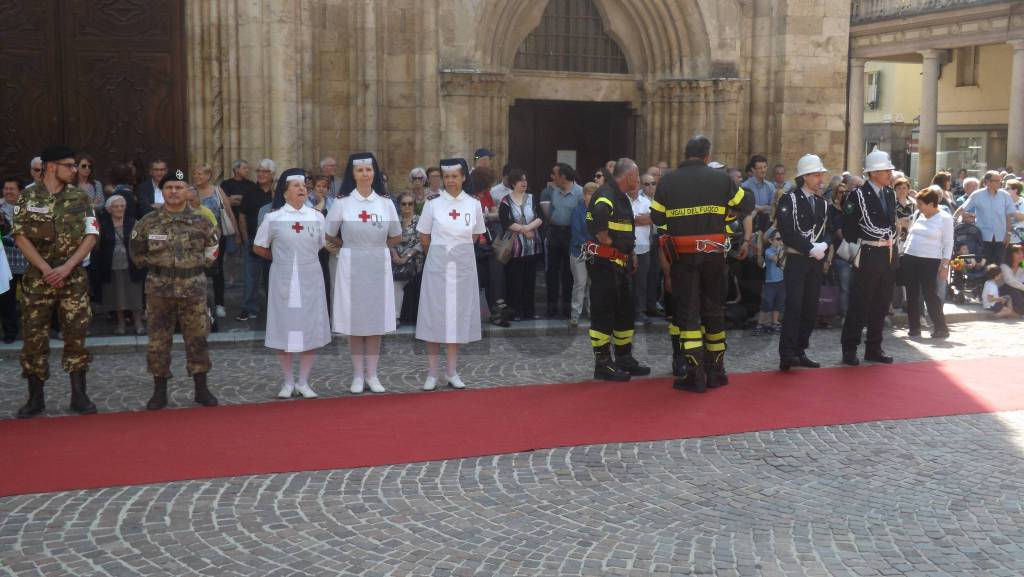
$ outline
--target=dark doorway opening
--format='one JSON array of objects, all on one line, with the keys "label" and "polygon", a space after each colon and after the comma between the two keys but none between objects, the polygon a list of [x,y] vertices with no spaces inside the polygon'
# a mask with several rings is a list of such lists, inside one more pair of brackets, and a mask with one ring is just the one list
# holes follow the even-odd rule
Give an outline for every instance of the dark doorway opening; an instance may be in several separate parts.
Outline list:
[{"label": "dark doorway opening", "polygon": [[539,194],[550,179],[550,170],[561,157],[567,159],[575,158],[575,162],[569,162],[576,170],[581,184],[592,180],[595,172],[609,160],[625,156],[633,158],[635,148],[635,120],[628,103],[604,103],[565,101],[517,100],[510,110],[509,145],[509,163],[527,172],[531,192]]}]

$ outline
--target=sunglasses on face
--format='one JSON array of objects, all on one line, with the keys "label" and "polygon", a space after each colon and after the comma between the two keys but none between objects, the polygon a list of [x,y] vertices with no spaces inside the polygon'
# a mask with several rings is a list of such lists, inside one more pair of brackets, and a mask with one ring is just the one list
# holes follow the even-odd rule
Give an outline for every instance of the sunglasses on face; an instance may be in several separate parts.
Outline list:
[{"label": "sunglasses on face", "polygon": [[412,180],[416,181],[420,181],[425,179],[424,177],[416,176],[417,177],[412,177]]},{"label": "sunglasses on face", "polygon": [[656,184],[653,182],[648,182],[644,183],[644,186],[653,186]]},{"label": "sunglasses on face", "polygon": [[414,206],[414,203],[410,202],[403,202],[399,205],[404,207],[407,206]]}]

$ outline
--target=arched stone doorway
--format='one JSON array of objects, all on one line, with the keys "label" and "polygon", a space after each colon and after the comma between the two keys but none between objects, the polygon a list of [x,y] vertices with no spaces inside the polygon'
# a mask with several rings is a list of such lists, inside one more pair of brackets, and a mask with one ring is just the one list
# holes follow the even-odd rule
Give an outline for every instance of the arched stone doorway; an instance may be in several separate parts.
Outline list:
[{"label": "arched stone doorway", "polygon": [[[519,100],[571,101],[623,103],[635,114],[635,155],[643,164],[664,160],[674,164],[680,160],[686,140],[695,133],[707,134],[716,144],[716,157],[727,163],[736,161],[745,84],[732,65],[714,61],[704,11],[712,10],[716,16],[738,3],[731,0],[717,3],[700,0],[590,0],[601,16],[604,32],[618,44],[628,64],[626,74],[554,72],[516,69],[515,56],[526,37],[539,25],[552,0],[485,0],[475,38],[479,68],[442,70],[442,94],[453,109],[461,109],[478,119],[471,130],[478,142],[489,142],[507,158],[509,138],[509,111]],[[471,143],[449,143],[450,148],[469,148]]]}]

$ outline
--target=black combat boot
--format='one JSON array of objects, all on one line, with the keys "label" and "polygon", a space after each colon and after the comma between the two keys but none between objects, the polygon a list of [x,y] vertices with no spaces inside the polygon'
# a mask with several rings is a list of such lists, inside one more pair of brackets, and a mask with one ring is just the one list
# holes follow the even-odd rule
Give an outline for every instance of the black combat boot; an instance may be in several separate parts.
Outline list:
[{"label": "black combat boot", "polygon": [[678,377],[684,377],[686,370],[686,361],[682,351],[678,349],[674,349],[672,353],[672,375]]},{"label": "black combat boot", "polygon": [[[684,376],[685,372],[686,363],[681,346],[678,330],[674,325],[670,325],[670,338],[672,354],[672,375],[678,377]],[[674,335],[672,331],[675,331]]]},{"label": "black combat boot", "polygon": [[716,388],[724,386],[728,384],[728,376],[725,369],[724,362],[724,352],[716,353],[705,353],[706,380],[708,388]]},{"label": "black combat boot", "polygon": [[34,376],[28,376],[29,394],[29,398],[25,405],[20,408],[17,413],[17,418],[22,419],[26,419],[36,416],[45,410],[44,381],[38,377]]},{"label": "black combat boot", "polygon": [[603,380],[623,382],[631,380],[630,373],[619,368],[612,360],[611,355],[606,346],[601,349],[595,349],[595,361],[594,378],[598,380]]},{"label": "black combat boot", "polygon": [[86,372],[83,370],[70,373],[71,395],[70,410],[82,415],[95,414],[98,410],[86,393]]},{"label": "black combat boot", "polygon": [[162,409],[166,407],[168,403],[168,393],[167,395],[168,379],[165,377],[154,377],[154,386],[153,393],[146,406],[147,410],[153,411]]},{"label": "black combat boot", "polygon": [[704,393],[707,389],[707,377],[704,368],[699,360],[695,356],[687,354],[686,357],[687,363],[684,376],[675,380],[673,384],[673,388],[698,393]]},{"label": "black combat boot", "polygon": [[622,370],[626,372],[631,376],[644,376],[649,375],[651,371],[650,367],[641,365],[631,354],[632,346],[630,343],[625,345],[615,345],[615,365]]},{"label": "black combat boot", "polygon": [[209,390],[207,386],[207,373],[198,373],[193,375],[195,387],[195,402],[203,406],[210,407],[217,406],[218,402],[217,400]]}]

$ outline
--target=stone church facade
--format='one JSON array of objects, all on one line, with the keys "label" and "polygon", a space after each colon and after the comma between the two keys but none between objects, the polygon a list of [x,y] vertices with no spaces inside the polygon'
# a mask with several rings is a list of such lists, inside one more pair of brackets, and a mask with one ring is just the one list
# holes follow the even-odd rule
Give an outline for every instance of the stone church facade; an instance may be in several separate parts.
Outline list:
[{"label": "stone church facade", "polygon": [[[405,174],[411,167],[449,156],[470,156],[478,146],[495,150],[499,164],[508,160],[512,110],[518,102],[620,103],[627,116],[628,146],[611,152],[632,154],[643,164],[680,161],[687,138],[700,132],[713,139],[716,160],[741,165],[749,154],[762,153],[791,167],[802,153],[820,153],[830,168],[844,167],[847,69],[850,10],[849,0],[262,0],[184,0],[187,67],[188,156],[191,163],[207,161],[222,173],[234,158],[272,158],[281,166],[315,167],[322,155],[344,156],[353,151],[373,150],[391,175]],[[595,13],[600,17],[595,29],[557,31],[557,20]],[[596,71],[619,55],[592,54],[594,44],[610,41],[620,50],[624,65],[612,62],[614,72]],[[556,46],[579,57],[567,64],[554,56]],[[550,30],[543,38],[530,38],[545,22]],[[533,42],[532,62],[526,45]]]}]

